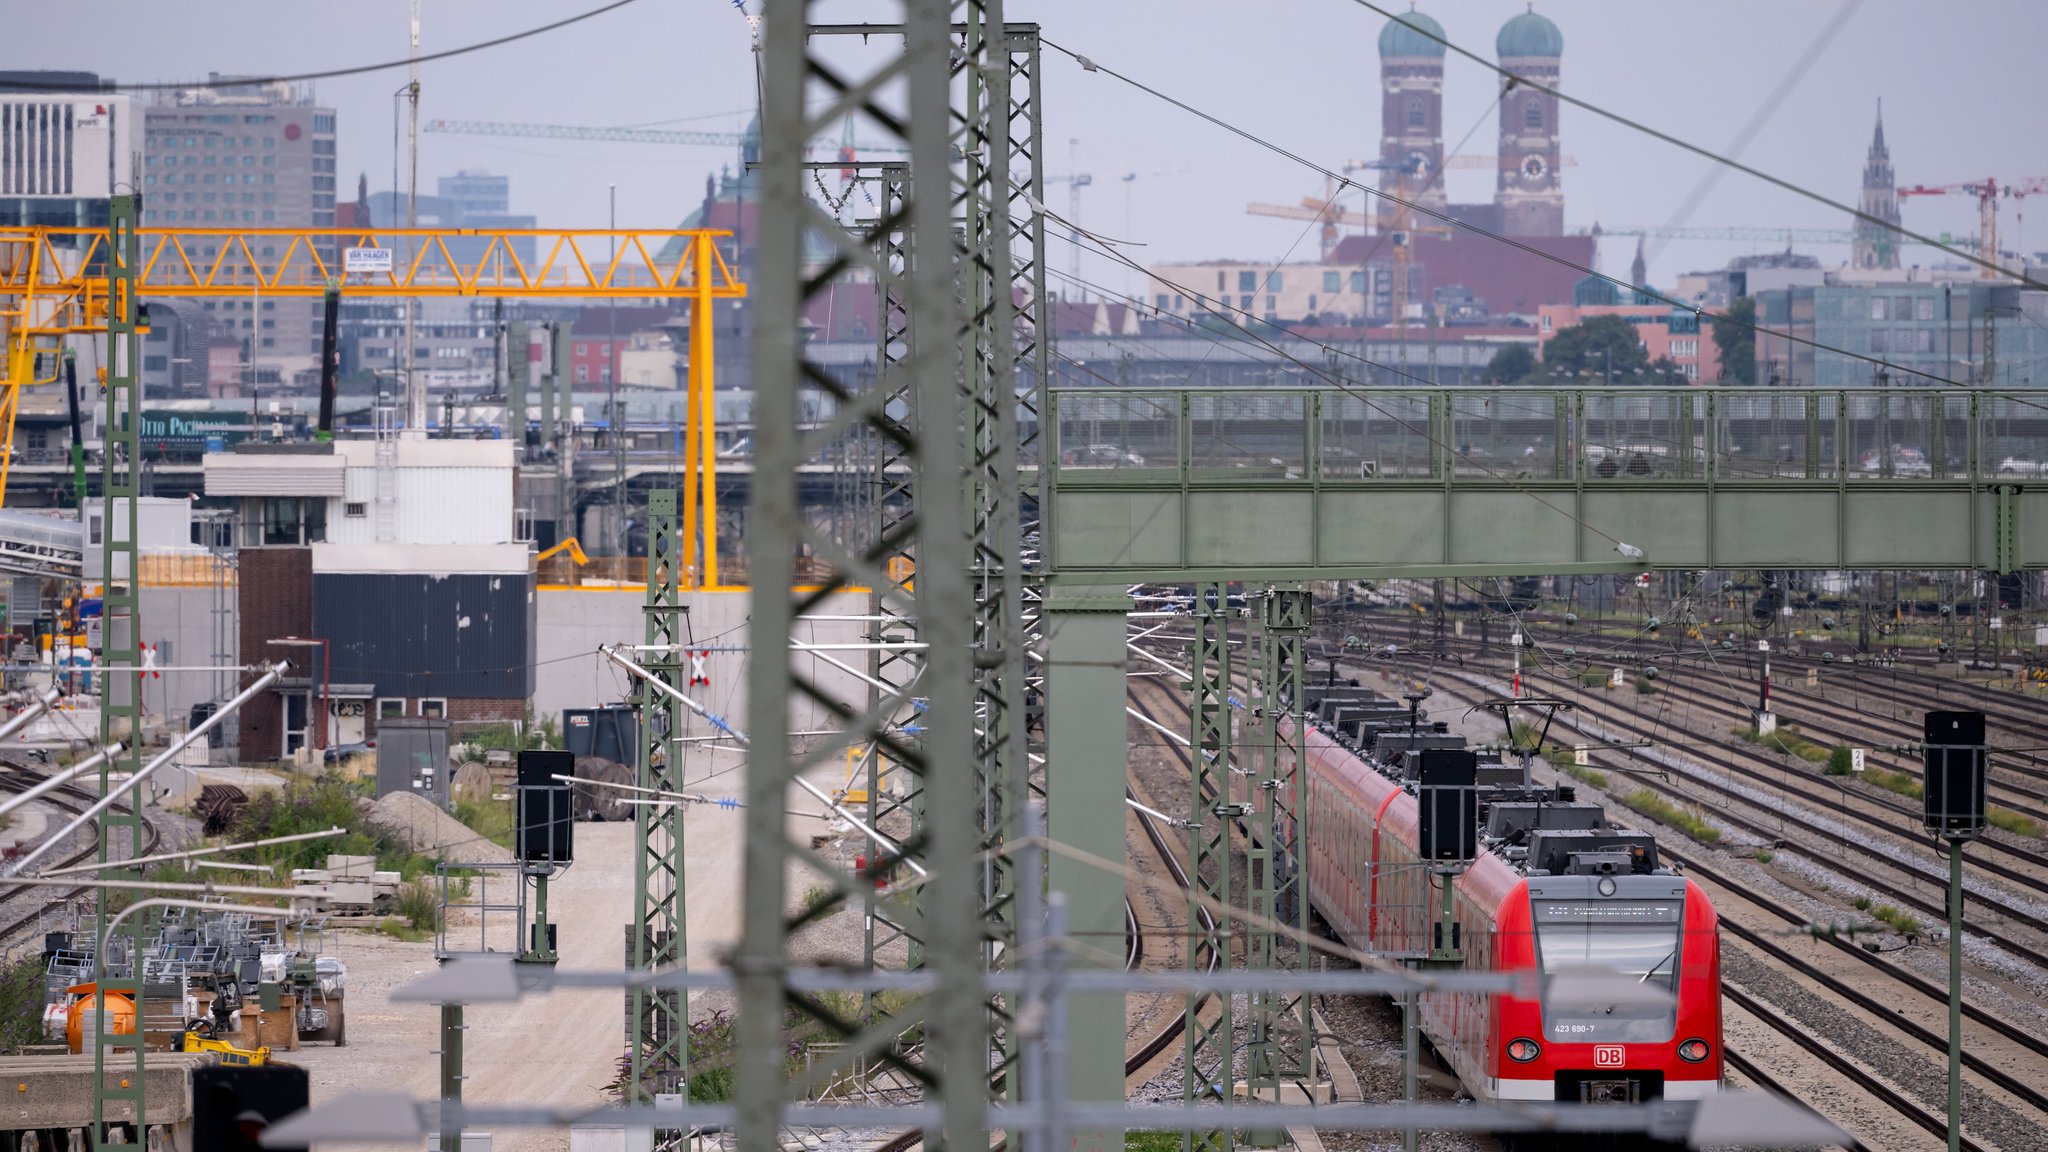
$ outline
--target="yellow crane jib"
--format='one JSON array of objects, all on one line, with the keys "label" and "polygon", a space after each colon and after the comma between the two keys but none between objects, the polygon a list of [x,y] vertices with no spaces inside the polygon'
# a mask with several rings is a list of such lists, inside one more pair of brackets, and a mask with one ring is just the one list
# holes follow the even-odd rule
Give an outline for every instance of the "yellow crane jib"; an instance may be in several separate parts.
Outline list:
[{"label": "yellow crane jib", "polygon": [[[332,284],[347,296],[368,297],[460,296],[551,299],[677,299],[691,303],[681,564],[686,587],[718,585],[712,306],[747,294],[718,245],[733,234],[717,229],[453,229],[143,228],[135,231],[136,292],[148,297],[321,297]],[[0,338],[7,345],[0,381],[0,505],[4,505],[20,388],[57,381],[64,336],[105,333],[109,308],[110,233],[88,228],[0,228]]]}]

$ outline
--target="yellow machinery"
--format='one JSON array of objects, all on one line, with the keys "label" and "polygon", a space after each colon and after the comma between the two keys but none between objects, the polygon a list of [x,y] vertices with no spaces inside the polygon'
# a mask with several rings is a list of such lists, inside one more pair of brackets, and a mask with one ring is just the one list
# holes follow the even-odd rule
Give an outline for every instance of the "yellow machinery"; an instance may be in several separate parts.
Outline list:
[{"label": "yellow machinery", "polygon": [[[717,246],[730,233],[716,230],[145,228],[137,231],[137,291],[146,298],[321,297],[331,282],[347,295],[382,298],[449,296],[562,299],[687,299],[691,306],[680,584],[685,587],[717,586],[715,443],[713,427],[713,301],[746,296]],[[107,231],[77,228],[0,228],[0,329],[6,345],[0,388],[0,504],[4,504],[20,389],[58,380],[64,337],[105,333],[110,309]],[[451,238],[478,255],[458,259],[449,248]],[[534,256],[529,264],[518,252],[530,242]],[[379,271],[348,271],[351,263]],[[373,254],[352,260],[348,252]]]},{"label": "yellow machinery", "polygon": [[566,537],[553,546],[539,553],[536,558],[536,562],[544,561],[566,551],[576,566],[581,567],[588,565],[588,558],[582,550],[577,537]]},{"label": "yellow machinery", "polygon": [[205,1034],[200,1026],[192,1026],[183,1033],[181,1051],[188,1053],[207,1053],[215,1055],[221,1064],[231,1066],[263,1066],[269,1062],[271,1051],[267,1045],[252,1049],[240,1048]]}]

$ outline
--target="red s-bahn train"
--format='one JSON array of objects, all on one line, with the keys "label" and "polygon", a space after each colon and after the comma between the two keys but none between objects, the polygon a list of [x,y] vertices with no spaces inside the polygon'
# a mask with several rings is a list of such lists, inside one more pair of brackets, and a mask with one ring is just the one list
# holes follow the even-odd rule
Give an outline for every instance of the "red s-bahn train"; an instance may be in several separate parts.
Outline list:
[{"label": "red s-bahn train", "polygon": [[[1302,733],[1302,755],[1308,767],[1308,890],[1313,906],[1341,940],[1364,951],[1457,963],[1467,970],[1604,968],[1671,993],[1674,1002],[1645,1008],[1642,997],[1571,997],[1572,1003],[1541,1003],[1504,994],[1427,993],[1420,1002],[1421,1030],[1476,1099],[1606,1102],[1700,1099],[1718,1090],[1723,1063],[1718,929],[1712,902],[1690,880],[1658,865],[1654,836],[1609,827],[1600,806],[1576,801],[1569,788],[1536,788],[1519,765],[1482,764],[1477,768],[1478,851],[1455,878],[1421,858],[1418,765],[1427,748],[1458,748],[1464,741],[1436,726],[1417,726],[1400,704],[1373,697],[1365,688],[1311,690],[1312,726]],[[1440,885],[1453,884],[1447,916]]]}]

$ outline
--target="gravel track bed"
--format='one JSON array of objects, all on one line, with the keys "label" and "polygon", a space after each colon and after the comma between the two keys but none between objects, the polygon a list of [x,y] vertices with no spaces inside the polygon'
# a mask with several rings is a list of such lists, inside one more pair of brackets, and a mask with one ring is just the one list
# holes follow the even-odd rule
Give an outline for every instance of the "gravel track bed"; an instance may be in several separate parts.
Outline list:
[{"label": "gravel track bed", "polygon": [[[1330,996],[1318,1002],[1343,1057],[1358,1078],[1362,1096],[1366,1101],[1397,1101],[1403,1097],[1405,1054],[1400,1010],[1390,999],[1374,996]],[[1398,1152],[1403,1146],[1400,1134],[1319,1130],[1319,1134],[1329,1152]],[[1425,1049],[1420,1058],[1417,1099],[1432,1103],[1467,1099],[1452,1075],[1437,1066]],[[1491,1138],[1469,1133],[1427,1133],[1418,1143],[1425,1152],[1490,1152],[1500,1146]],[[1330,968],[1351,967],[1333,959]]]},{"label": "gravel track bed", "polygon": [[[1714,867],[1746,882],[1759,892],[1821,923],[1869,919],[1854,908],[1852,900],[1860,895],[1878,903],[1892,899],[1891,894],[1872,886],[1849,865],[1794,848],[1776,847],[1768,867],[1755,861],[1751,852],[1767,845],[1744,831],[1724,827],[1724,838],[1716,847],[1692,846],[1694,852],[1720,852],[1723,857]],[[2011,1018],[2029,1020],[2048,1032],[2048,974],[2032,956],[2017,956],[1994,943],[1965,932],[1965,960],[1984,969],[1981,974],[1966,973],[1971,1000]],[[1937,983],[1946,984],[1946,955],[1944,947],[1907,946],[1903,936],[1884,933],[1875,939],[1894,961]],[[1563,777],[1538,763],[1539,778],[1549,773],[1561,783],[1571,783],[1585,798],[1601,800],[1617,812],[1626,811],[1616,795]],[[1937,944],[1946,936],[1941,925],[1933,923],[1921,938],[1923,944]],[[1657,824],[1658,836],[1683,840],[1676,830]],[[1453,717],[1453,731],[1466,729]],[[1764,923],[1755,927],[1775,929],[1781,925]],[[1966,891],[1976,891],[1966,876]],[[1945,875],[1940,890],[1945,901]]]},{"label": "gravel track bed", "polygon": [[[1736,737],[1726,735],[1725,728],[1746,722],[1746,708],[1716,696],[1715,683],[1703,683],[1698,673],[1666,677],[1659,695],[1668,703],[1665,712],[1679,712],[1693,730],[1711,735],[1720,729],[1732,755],[1747,751],[1763,764],[1799,772],[1802,779],[1812,781],[1820,767],[1787,754],[1745,745]],[[1819,743],[1867,747],[1873,765],[1916,775],[1921,769],[1915,753],[1904,756],[1883,751],[1880,744],[1903,741],[1917,742],[1922,738],[1917,723],[1911,732],[1875,736],[1869,728],[1853,733],[1840,718],[1825,718],[1818,725],[1788,708],[1785,690],[1774,691],[1774,708],[1781,724],[1792,726]],[[1917,816],[1917,801],[1850,778],[1838,778],[1844,801],[1862,801],[1860,809],[1885,820],[1904,819],[1895,804]],[[2011,850],[1998,857],[2001,863],[2017,869],[2040,868],[2040,864],[2021,853],[2040,853],[2040,840],[1989,828],[1985,840]],[[1993,772],[1991,786],[2022,791],[2021,802],[2040,798],[2009,783]],[[1995,806],[2012,799],[1993,793],[1989,801]],[[1855,722],[1866,726],[1884,718],[1867,716]],[[2048,891],[2048,878],[2036,882],[2041,891]],[[1846,706],[1829,702],[1834,709]],[[1709,719],[1697,719],[1703,712]]]},{"label": "gravel track bed", "polygon": [[[1739,943],[1723,942],[1723,978],[1774,1006],[1782,1015],[1811,1034],[1852,1055],[1859,1063],[1938,1115],[1946,1112],[1946,1074],[1935,1058],[1910,1055],[1897,1042],[1748,952]],[[2009,1149],[2039,1148],[2043,1129],[2040,1119],[2022,1116],[1994,1096],[1981,1090],[1966,1077],[1963,1087],[1967,1134]]]},{"label": "gravel track bed", "polygon": [[[1939,1055],[1914,1044],[1910,1046],[1857,1019],[1780,968],[1724,938],[1724,978],[1774,1005],[1894,1084],[1917,1086],[1910,1094],[1938,1111],[1945,1108],[1945,1078]],[[1820,922],[1855,917],[1850,899],[1861,894],[1881,900],[1886,896],[1820,860],[1807,860],[1780,848],[1768,866],[1748,855],[1755,837],[1733,831],[1717,848],[1690,846],[1687,851],[1721,855],[1713,866],[1756,892]],[[1924,1134],[1838,1079],[1780,1037],[1759,1026],[1744,1032],[1731,1027],[1728,1042],[1753,1058],[1770,1050],[1784,1057],[1769,1064],[1798,1070],[1780,1077],[1787,1089],[1861,1133],[1875,1147],[1928,1147]],[[2048,1010],[2033,990],[2048,986],[2041,969],[1981,940],[1965,936],[1965,957],[2004,978],[1990,981],[1965,972],[1972,1003],[2010,1019],[2048,1028]],[[1973,1119],[1968,1130],[1973,1137],[2006,1147],[2038,1147],[2041,1124],[1986,1093],[1966,1078],[1966,1101]],[[1893,960],[1938,984],[1947,983],[1945,947],[1906,945],[1902,937],[1885,935],[1881,944]],[[1873,971],[1854,977],[1854,983],[1879,996],[1906,995],[1896,984]],[[1585,798],[1614,803],[1598,789],[1570,781],[1539,764],[1538,774],[1573,784]],[[2013,1132],[2036,1133],[2031,1142],[2011,1143]],[[1782,926],[1769,918],[1750,926],[1772,931]],[[1658,835],[1684,841],[1675,830],[1658,826]],[[1995,1110],[1978,1113],[1978,1101]],[[1453,718],[1453,731],[1466,727]]]},{"label": "gravel track bed", "polygon": [[[1866,828],[1853,825],[1805,806],[1794,796],[1783,795],[1733,777],[1725,772],[1655,748],[1628,749],[1629,755],[1681,777],[1726,788],[1727,793],[1756,807],[1810,827],[1830,832],[1889,853],[1892,866],[1922,885],[1925,891],[1946,892],[1947,865],[1897,853],[1894,841],[1875,836]],[[1991,881],[1965,875],[1965,889],[1984,904],[2014,909],[2039,918],[2048,919],[2048,903],[2017,894]],[[1602,722],[1580,714],[1570,719],[1569,726],[1592,739],[1620,743],[1631,738]],[[1723,834],[1733,836],[1740,830],[1722,827]],[[1902,831],[1899,836],[1909,844],[1918,844]],[[1635,724],[1660,723],[1632,718],[1628,722]],[[1681,731],[1675,720],[1670,722],[1674,731]]]}]

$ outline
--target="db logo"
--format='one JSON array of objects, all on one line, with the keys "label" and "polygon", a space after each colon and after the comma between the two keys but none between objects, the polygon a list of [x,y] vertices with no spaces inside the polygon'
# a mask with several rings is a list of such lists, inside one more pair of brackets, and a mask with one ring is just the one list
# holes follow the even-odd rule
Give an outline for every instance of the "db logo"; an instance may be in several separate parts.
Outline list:
[{"label": "db logo", "polygon": [[1594,1067],[1599,1068],[1621,1068],[1625,1066],[1625,1048],[1620,1045],[1596,1045],[1594,1049]]}]

